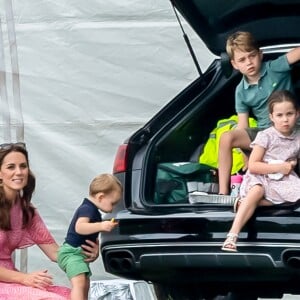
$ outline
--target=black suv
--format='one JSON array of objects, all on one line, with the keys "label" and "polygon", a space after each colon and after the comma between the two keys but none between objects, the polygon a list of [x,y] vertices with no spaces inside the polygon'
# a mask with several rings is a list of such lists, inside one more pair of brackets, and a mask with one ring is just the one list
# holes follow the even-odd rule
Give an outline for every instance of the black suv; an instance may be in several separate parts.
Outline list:
[{"label": "black suv", "polygon": [[[226,36],[235,31],[240,30],[252,32],[260,44],[265,59],[272,59],[298,45],[300,41],[300,1],[284,0],[247,0],[241,1],[171,0],[180,21],[183,16],[217,58],[203,74],[198,66],[195,53],[190,49],[200,76],[164,107],[147,123],[130,137],[119,148],[115,159],[114,173],[124,185],[124,193],[122,202],[113,216],[119,223],[119,227],[111,233],[101,234],[101,253],[106,271],[114,275],[130,279],[145,280],[153,283],[159,299],[210,299],[222,297],[228,299],[257,299],[258,297],[279,298],[285,293],[300,295],[300,210],[295,207],[287,207],[281,206],[256,210],[255,214],[241,233],[238,244],[239,253],[226,253],[221,251],[221,246],[232,223],[234,215],[230,196],[224,200],[217,196],[203,196],[199,193],[192,199],[188,189],[185,185],[185,181],[207,183],[212,188],[217,175],[213,168],[197,167],[200,153],[217,121],[235,114],[234,105],[234,90],[241,78],[240,74],[232,70],[225,52]],[[300,97],[300,66],[296,64],[293,68],[292,73],[296,92]],[[195,169],[191,172],[181,175],[166,168],[185,165]]]}]

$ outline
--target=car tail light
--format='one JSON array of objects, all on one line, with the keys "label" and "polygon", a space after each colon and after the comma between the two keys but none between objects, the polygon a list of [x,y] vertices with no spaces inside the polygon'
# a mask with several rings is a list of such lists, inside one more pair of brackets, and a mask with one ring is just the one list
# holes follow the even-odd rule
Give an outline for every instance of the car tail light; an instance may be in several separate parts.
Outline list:
[{"label": "car tail light", "polygon": [[113,174],[118,173],[126,171],[127,165],[127,152],[128,144],[123,144],[119,146],[115,157],[113,168]]}]

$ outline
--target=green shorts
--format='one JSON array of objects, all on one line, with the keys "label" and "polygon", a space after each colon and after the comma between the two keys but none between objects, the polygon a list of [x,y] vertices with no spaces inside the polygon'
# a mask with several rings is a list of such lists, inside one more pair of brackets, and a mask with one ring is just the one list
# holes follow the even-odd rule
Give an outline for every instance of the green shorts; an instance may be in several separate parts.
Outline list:
[{"label": "green shorts", "polygon": [[69,279],[70,279],[80,274],[86,273],[89,278],[92,274],[89,265],[89,263],[85,262],[86,257],[82,252],[82,248],[80,247],[74,247],[66,243],[62,244],[64,245],[61,245],[58,251],[58,259],[57,261],[59,266],[67,275]]}]

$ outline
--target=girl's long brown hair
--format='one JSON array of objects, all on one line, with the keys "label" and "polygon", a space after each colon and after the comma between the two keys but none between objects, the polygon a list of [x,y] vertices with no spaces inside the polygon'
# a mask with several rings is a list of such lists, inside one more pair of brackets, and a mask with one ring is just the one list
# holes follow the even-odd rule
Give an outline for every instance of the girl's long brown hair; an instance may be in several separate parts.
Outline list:
[{"label": "girl's long brown hair", "polygon": [[[17,145],[12,144],[8,149],[0,149],[0,169],[4,159],[9,153],[14,152],[18,152],[22,153],[25,157],[28,165],[29,170],[28,179],[27,185],[23,189],[23,194],[21,198],[21,206],[23,214],[23,228],[29,225],[34,215],[35,210],[31,202],[32,195],[34,191],[35,187],[35,177],[31,171],[29,167],[28,153],[27,153],[26,149]],[[3,187],[2,181],[0,178],[0,230],[11,230],[10,211],[12,207],[12,203],[6,199]]]}]

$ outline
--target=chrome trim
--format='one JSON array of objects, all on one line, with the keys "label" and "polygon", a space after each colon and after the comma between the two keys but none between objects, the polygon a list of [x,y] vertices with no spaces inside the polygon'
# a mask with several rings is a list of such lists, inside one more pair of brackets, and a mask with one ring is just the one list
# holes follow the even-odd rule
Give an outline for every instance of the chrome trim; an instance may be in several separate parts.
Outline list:
[{"label": "chrome trim", "polygon": [[[106,250],[107,249],[115,249],[134,248],[141,248],[164,247],[187,247],[185,246],[191,247],[195,246],[196,247],[205,247],[220,246],[221,248],[222,243],[223,242],[209,242],[211,243],[203,242],[180,243],[176,242],[172,243],[168,243],[151,243],[129,244],[124,244],[120,243],[119,245],[107,245],[103,247],[102,246],[102,251]],[[300,246],[300,242],[298,243],[268,243],[256,242],[250,241],[252,242],[240,242],[238,243],[238,247],[244,247],[242,246],[253,247],[266,247],[270,248],[270,247],[274,248],[278,247],[283,248],[299,248]],[[223,253],[220,248],[220,253]]]}]

